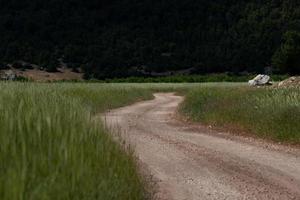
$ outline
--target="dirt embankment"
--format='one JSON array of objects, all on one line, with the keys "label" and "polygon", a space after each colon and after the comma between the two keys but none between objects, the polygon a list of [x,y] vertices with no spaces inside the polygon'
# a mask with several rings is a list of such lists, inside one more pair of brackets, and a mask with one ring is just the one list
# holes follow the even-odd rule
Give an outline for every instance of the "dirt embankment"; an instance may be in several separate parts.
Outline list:
[{"label": "dirt embankment", "polygon": [[123,131],[122,136],[134,147],[139,160],[142,164],[157,181],[158,188],[157,199],[187,200],[198,199],[204,200],[209,199],[259,199],[263,200],[276,199],[280,200],[287,199],[300,199],[300,151],[296,149],[289,149],[279,146],[260,143],[235,136],[229,136],[222,132],[213,131],[204,127],[196,128],[177,121],[173,117],[179,103],[184,99],[173,94],[155,94],[154,100],[142,102],[107,113],[103,116],[108,126],[114,129]]},{"label": "dirt embankment", "polygon": [[34,69],[29,69],[23,70],[11,68],[12,69],[2,70],[0,71],[0,75],[3,74],[2,76],[4,77],[6,73],[12,74],[17,77],[21,77],[25,78],[29,80],[40,82],[56,81],[69,80],[83,80],[83,73],[73,72],[72,69],[66,68],[59,68],[58,67],[57,72],[48,72],[44,70]]},{"label": "dirt embankment", "polygon": [[280,82],[275,86],[280,88],[283,87],[299,87],[300,89],[300,76],[294,76],[292,77],[291,77],[283,81]]}]

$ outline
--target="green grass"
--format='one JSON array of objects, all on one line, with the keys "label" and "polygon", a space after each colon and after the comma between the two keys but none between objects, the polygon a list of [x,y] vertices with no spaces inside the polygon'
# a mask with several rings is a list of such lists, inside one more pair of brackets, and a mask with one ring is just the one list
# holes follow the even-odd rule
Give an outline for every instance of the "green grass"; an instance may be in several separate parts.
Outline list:
[{"label": "green grass", "polygon": [[260,89],[245,87],[204,87],[200,88],[194,89],[188,93],[185,101],[181,107],[181,113],[195,121],[198,121],[219,126],[229,126],[255,134],[260,137],[272,139],[276,141],[280,141],[300,144],[300,90],[296,88],[282,89],[260,88]]},{"label": "green grass", "polygon": [[[247,82],[255,77],[257,75],[236,75],[224,73],[218,73],[220,74],[215,74],[193,75],[174,75],[162,77],[138,77],[118,78],[102,80],[89,80],[92,81],[98,82],[113,83],[205,83],[226,82]],[[285,79],[289,76],[287,75],[272,75],[272,81],[280,81]]]},{"label": "green grass", "polygon": [[[222,83],[231,82],[237,83],[242,82],[247,82],[252,79],[257,75],[252,74],[244,75],[236,75],[228,73],[220,73],[218,74],[214,74],[192,75],[174,75],[158,77],[132,77],[120,78],[104,79],[100,80],[96,79],[86,80],[72,80],[68,81],[66,80],[54,81],[57,82],[71,82],[75,83],[75,82],[79,83],[80,82],[85,83],[89,82],[90,83],[217,83],[224,82]],[[275,74],[271,76],[271,80],[276,82],[281,81],[289,77],[288,75],[277,75]],[[20,81],[29,81],[31,80],[23,79],[20,76]]]},{"label": "green grass", "polygon": [[51,84],[15,83],[0,83],[0,200],[43,200],[108,199],[125,199],[132,200],[145,198],[145,192],[143,182],[137,173],[135,161],[130,150],[126,151],[112,139],[99,121],[95,123],[92,115],[97,112],[131,103],[137,100],[152,98],[151,92],[139,88],[92,84]]},{"label": "green grass", "polygon": [[175,84],[166,83],[152,84],[125,84],[74,83],[39,84],[35,83],[12,83],[0,82],[0,200],[56,200],[113,199],[132,200],[145,199],[147,195],[144,182],[137,172],[137,168],[132,150],[126,149],[115,142],[100,121],[95,120],[95,115],[100,112],[132,103],[139,100],[152,99],[152,92],[168,92],[173,91],[187,95],[186,101],[181,106],[182,113],[196,121],[221,125],[233,125],[241,127],[263,137],[271,138],[279,141],[300,142],[300,94],[299,89],[250,89],[243,84],[237,83],[215,83],[189,84],[185,83]]}]

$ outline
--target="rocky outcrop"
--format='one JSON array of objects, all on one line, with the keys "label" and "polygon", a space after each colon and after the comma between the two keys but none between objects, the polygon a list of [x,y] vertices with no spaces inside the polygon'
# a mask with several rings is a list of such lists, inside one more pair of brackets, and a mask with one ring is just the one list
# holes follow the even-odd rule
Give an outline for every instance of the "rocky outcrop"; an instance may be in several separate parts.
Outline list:
[{"label": "rocky outcrop", "polygon": [[270,76],[261,74],[257,75],[254,79],[248,81],[249,85],[252,86],[259,86],[273,84],[270,81]]}]

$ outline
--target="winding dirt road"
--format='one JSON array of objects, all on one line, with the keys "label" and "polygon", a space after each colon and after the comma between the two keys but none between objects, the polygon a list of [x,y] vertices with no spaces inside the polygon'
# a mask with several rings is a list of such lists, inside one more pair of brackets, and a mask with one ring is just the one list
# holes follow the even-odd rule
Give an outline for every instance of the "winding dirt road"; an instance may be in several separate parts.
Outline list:
[{"label": "winding dirt road", "polygon": [[204,127],[196,128],[178,121],[174,117],[178,104],[184,99],[171,93],[155,94],[155,99],[138,103],[106,113],[104,117],[107,125],[113,129],[122,130],[124,138],[134,147],[136,154],[143,166],[157,181],[158,188],[157,199],[188,200],[199,199],[204,200],[217,199],[226,199],[230,200],[239,199],[252,199],[265,200],[276,199],[280,200],[291,199],[300,199],[300,152],[296,149],[292,151],[279,146],[267,144],[234,136],[229,136],[225,133],[214,131]]}]

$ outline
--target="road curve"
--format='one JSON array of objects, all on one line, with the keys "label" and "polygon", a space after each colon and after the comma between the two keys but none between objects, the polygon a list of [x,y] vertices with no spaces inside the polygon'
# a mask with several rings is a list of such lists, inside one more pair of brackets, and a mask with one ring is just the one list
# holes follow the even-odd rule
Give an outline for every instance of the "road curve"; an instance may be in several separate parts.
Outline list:
[{"label": "road curve", "polygon": [[155,94],[155,99],[138,103],[108,112],[103,117],[106,123],[111,129],[122,130],[122,135],[134,148],[138,159],[151,175],[157,180],[158,190],[157,199],[188,200],[199,199],[203,200],[236,199],[252,199],[265,200],[276,199],[280,200],[291,199],[300,199],[300,154],[298,150],[292,153],[281,149],[269,148],[264,145],[224,136],[223,134],[206,128],[193,128],[174,119],[174,114],[179,104],[183,101],[182,97],[169,93]]}]

